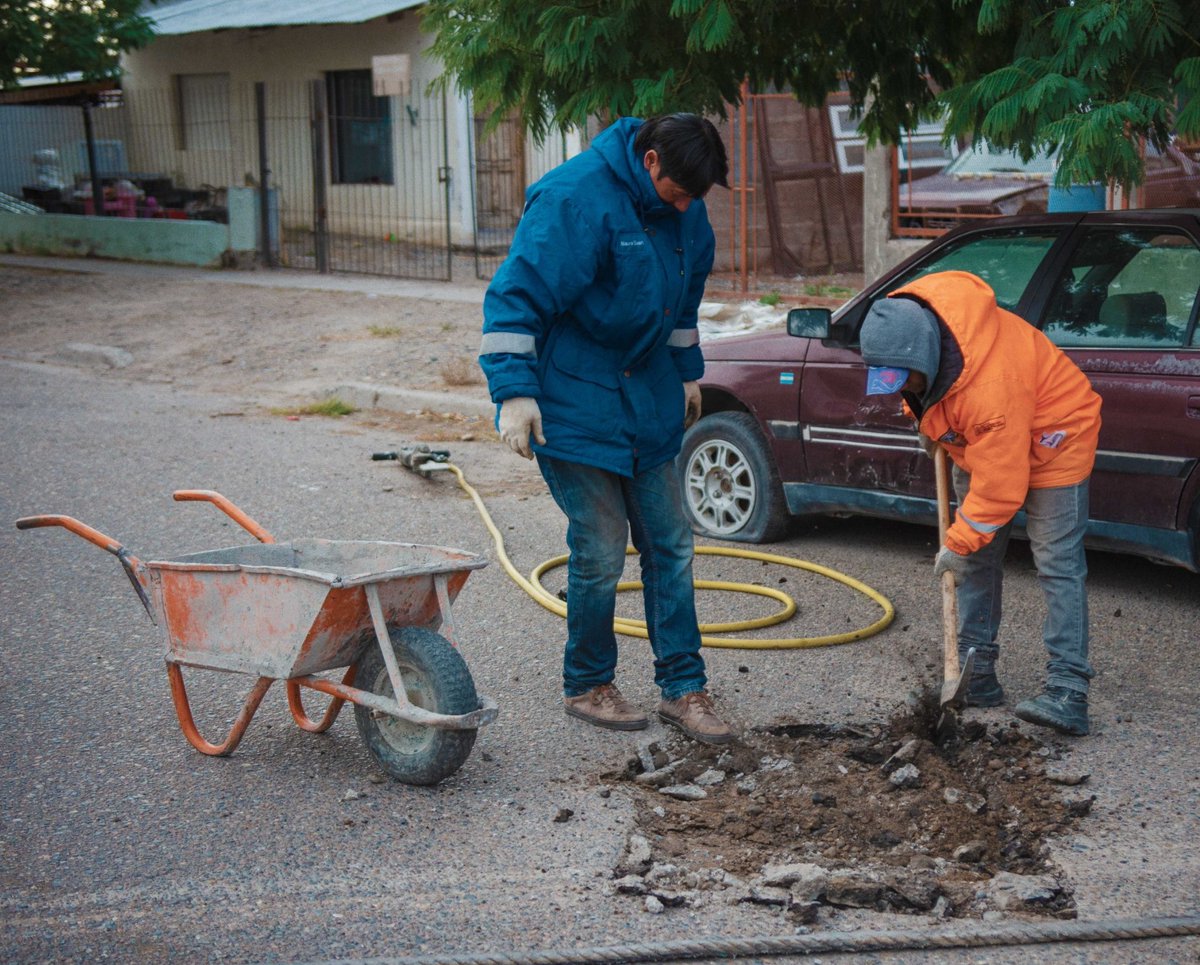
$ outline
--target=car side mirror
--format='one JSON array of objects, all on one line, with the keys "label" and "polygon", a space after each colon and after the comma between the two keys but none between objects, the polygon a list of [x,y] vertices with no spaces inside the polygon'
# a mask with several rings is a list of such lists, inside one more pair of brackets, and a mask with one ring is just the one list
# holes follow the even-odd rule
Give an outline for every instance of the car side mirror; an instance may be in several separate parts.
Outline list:
[{"label": "car side mirror", "polygon": [[828,308],[797,308],[789,310],[787,317],[787,331],[790,336],[824,339],[829,337],[831,317],[832,313]]}]

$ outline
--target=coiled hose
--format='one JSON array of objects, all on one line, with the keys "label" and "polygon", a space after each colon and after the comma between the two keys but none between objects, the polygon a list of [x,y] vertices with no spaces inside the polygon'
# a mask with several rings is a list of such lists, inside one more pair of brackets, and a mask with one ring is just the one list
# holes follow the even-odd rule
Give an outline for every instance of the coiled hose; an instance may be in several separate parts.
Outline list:
[{"label": "coiled hose", "polygon": [[[789,619],[798,609],[793,598],[779,590],[750,584],[724,581],[697,580],[693,583],[697,589],[743,592],[771,598],[782,604],[782,609],[776,613],[750,620],[700,625],[702,644],[715,648],[756,649],[789,649],[812,648],[844,644],[864,639],[884,630],[894,619],[894,608],[888,599],[871,587],[835,570],[795,558],[749,550],[701,546],[696,548],[696,554],[756,560],[802,569],[839,582],[866,596],[881,607],[884,614],[868,626],[851,631],[814,637],[765,639],[711,636],[711,634],[752,630],[774,625]],[[445,468],[455,476],[459,485],[472,499],[494,541],[500,562],[507,573],[537,603],[560,616],[566,616],[566,605],[541,584],[541,577],[547,572],[566,563],[569,556],[563,555],[545,561],[535,568],[528,580],[513,565],[506,553],[503,538],[481,498],[456,465],[445,463]],[[648,639],[645,621],[616,617],[613,628],[623,635]],[[617,585],[620,591],[641,589],[640,581],[626,581]]]}]

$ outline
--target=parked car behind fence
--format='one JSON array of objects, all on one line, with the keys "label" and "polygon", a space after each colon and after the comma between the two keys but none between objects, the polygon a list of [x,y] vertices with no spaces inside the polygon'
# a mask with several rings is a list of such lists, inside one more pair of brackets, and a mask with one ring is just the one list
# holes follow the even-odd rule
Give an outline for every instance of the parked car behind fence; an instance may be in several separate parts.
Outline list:
[{"label": "parked car behind fence", "polygon": [[[901,228],[947,230],[972,219],[1047,212],[1055,170],[1054,158],[1043,151],[1024,161],[1016,151],[998,151],[982,143],[967,147],[940,172],[899,185],[894,205]],[[1148,144],[1144,156],[1144,181],[1132,193],[1138,207],[1200,206],[1200,146],[1170,146],[1163,152]]]}]

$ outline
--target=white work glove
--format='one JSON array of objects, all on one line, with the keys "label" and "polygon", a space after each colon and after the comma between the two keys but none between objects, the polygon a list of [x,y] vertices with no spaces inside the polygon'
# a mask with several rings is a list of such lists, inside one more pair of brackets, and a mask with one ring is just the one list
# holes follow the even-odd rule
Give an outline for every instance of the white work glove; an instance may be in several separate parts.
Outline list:
[{"label": "white work glove", "polygon": [[688,381],[683,383],[685,398],[685,411],[684,428],[688,429],[697,422],[701,415],[702,408],[701,391],[698,381]]},{"label": "white work glove", "polygon": [[953,575],[955,586],[960,585],[966,573],[968,557],[954,552],[944,545],[935,558],[934,569],[935,577],[940,580],[943,573],[949,572]]},{"label": "white work glove", "polygon": [[499,433],[503,441],[517,453],[528,459],[533,457],[530,441],[531,433],[538,444],[544,445],[546,440],[543,435],[540,409],[536,400],[530,397],[515,397],[502,401],[499,418]]}]

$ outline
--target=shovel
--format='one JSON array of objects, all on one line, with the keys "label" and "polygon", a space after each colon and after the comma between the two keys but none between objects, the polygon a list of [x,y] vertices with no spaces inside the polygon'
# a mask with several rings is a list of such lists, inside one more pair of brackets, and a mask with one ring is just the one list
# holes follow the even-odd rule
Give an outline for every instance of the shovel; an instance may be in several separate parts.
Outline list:
[{"label": "shovel", "polygon": [[[975,654],[974,648],[969,649],[961,669],[958,654],[958,613],[955,578],[948,570],[941,575],[941,587],[943,626],[943,680],[940,697],[940,716],[937,727],[937,736],[940,743],[953,739],[958,733],[958,713],[965,705],[966,692],[972,673]],[[939,444],[934,451],[935,476],[938,506],[939,545],[944,547],[946,533],[950,525],[949,492],[950,483],[945,450]]]}]

